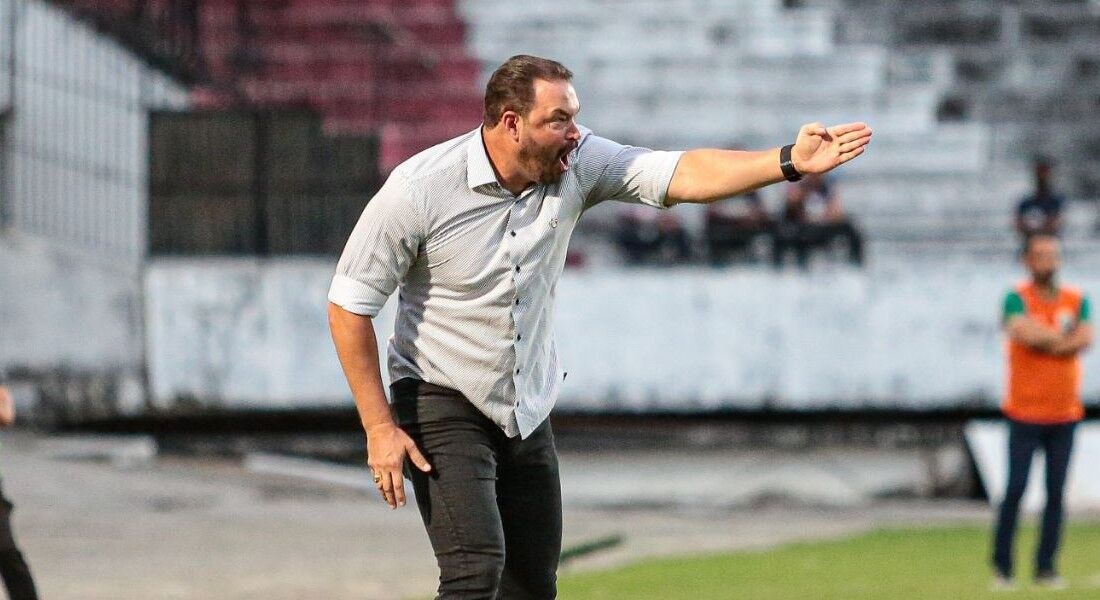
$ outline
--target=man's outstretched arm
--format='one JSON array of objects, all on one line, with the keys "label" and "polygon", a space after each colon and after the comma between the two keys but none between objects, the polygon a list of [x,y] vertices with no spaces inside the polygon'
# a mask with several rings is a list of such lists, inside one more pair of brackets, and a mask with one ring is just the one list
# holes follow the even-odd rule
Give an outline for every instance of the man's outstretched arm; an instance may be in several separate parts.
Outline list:
[{"label": "man's outstretched arm", "polygon": [[[740,194],[784,180],[779,158],[780,148],[762,151],[740,151],[709,149],[685,151],[678,164],[668,188],[667,203],[706,203]],[[863,153],[871,138],[872,131],[865,123],[853,123],[825,128],[816,122],[801,127],[791,154],[793,166],[802,174],[827,172]]]},{"label": "man's outstretched arm", "polygon": [[398,427],[392,418],[382,385],[376,336],[371,318],[351,312],[331,302],[328,306],[328,315],[331,333],[337,353],[352,392],[367,439],[368,451],[368,463],[372,471],[382,479],[376,482],[386,501],[392,509],[405,504],[406,499],[402,469],[406,454],[417,467],[426,472],[430,470],[430,465],[407,434]]}]

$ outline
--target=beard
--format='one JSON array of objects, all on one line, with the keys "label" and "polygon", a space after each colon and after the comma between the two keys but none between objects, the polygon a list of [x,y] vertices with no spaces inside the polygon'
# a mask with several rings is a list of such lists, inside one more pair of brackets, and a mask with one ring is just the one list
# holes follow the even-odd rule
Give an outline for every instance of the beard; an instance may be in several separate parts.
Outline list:
[{"label": "beard", "polygon": [[1040,286],[1050,286],[1054,283],[1055,277],[1055,271],[1044,271],[1042,272],[1033,272],[1033,281]]},{"label": "beard", "polygon": [[[532,139],[528,138],[521,143],[518,154],[518,160],[522,168],[529,173],[536,182],[543,184],[557,183],[561,179],[564,173],[561,167],[561,158],[566,149],[549,146],[543,147],[537,146]],[[569,152],[573,149],[568,147]]]}]

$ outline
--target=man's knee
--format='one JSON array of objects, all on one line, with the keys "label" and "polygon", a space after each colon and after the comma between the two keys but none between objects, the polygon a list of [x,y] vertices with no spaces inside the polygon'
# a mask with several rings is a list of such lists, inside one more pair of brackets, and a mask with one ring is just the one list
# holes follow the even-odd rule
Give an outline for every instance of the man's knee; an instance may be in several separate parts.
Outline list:
[{"label": "man's knee", "polygon": [[1064,490],[1055,488],[1054,489],[1048,488],[1046,502],[1046,511],[1057,510],[1062,510],[1064,502]]},{"label": "man's knee", "polygon": [[1026,479],[1022,484],[1010,483],[1007,487],[1003,502],[1006,502],[1015,505],[1020,503],[1026,490]]},{"label": "man's knee", "polygon": [[440,572],[439,600],[495,600],[500,589],[504,569],[505,559],[503,551],[492,549],[473,550],[461,549],[446,557],[438,556]]},{"label": "man's knee", "polygon": [[518,572],[514,569],[506,569],[501,586],[500,600],[553,600],[556,596],[556,568],[534,570],[528,569],[522,572]]}]

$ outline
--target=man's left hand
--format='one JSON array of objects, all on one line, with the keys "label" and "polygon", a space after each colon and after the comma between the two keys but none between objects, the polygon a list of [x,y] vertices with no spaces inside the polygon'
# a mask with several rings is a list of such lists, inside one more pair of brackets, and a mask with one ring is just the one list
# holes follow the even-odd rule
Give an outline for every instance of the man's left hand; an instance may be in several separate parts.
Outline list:
[{"label": "man's left hand", "polygon": [[825,128],[819,123],[805,124],[799,131],[791,156],[794,168],[803,174],[825,173],[863,153],[872,136],[872,130],[865,123],[857,122]]}]

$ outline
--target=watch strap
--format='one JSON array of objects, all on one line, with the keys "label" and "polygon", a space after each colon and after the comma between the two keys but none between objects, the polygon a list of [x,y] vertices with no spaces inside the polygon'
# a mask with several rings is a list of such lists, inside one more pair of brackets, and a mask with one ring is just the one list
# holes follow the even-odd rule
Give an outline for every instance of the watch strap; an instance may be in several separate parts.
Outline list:
[{"label": "watch strap", "polygon": [[794,167],[791,155],[794,144],[789,144],[782,147],[780,151],[780,166],[784,177],[787,181],[796,182],[802,178],[802,174]]}]

